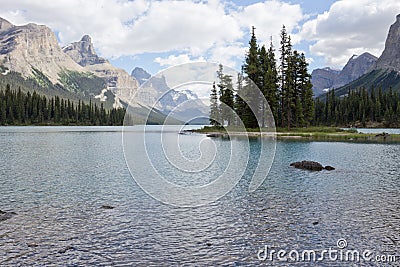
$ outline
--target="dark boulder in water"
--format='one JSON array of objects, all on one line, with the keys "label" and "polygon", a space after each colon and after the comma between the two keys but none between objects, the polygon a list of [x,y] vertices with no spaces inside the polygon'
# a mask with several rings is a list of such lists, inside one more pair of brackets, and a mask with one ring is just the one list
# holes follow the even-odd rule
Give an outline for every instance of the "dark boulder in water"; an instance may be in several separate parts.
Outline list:
[{"label": "dark boulder in water", "polygon": [[324,169],[330,171],[336,169],[333,167],[328,165],[324,167],[319,163],[314,161],[307,161],[303,160],[305,161],[291,163],[290,166],[292,166],[299,169],[302,169],[314,171],[320,171]]},{"label": "dark boulder in water", "polygon": [[335,168],[331,166],[328,165],[327,167],[326,165],[324,169],[329,171],[334,170],[335,170]]},{"label": "dark boulder in water", "polygon": [[299,162],[294,162],[289,165],[299,169],[302,169],[314,171],[320,171],[324,169],[324,168],[320,163],[312,161],[303,161]]},{"label": "dark boulder in water", "polygon": [[102,205],[101,208],[104,209],[114,209],[114,207],[109,205]]}]

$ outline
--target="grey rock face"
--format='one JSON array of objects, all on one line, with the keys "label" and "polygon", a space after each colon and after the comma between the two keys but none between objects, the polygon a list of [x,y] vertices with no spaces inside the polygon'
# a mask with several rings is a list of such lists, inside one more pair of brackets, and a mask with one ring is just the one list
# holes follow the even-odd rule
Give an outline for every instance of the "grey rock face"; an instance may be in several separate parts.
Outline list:
[{"label": "grey rock face", "polygon": [[97,76],[106,80],[107,84],[107,90],[111,90],[115,97],[114,107],[118,107],[122,106],[120,100],[127,103],[130,103],[139,85],[137,81],[124,70],[117,68],[104,59],[96,54],[91,37],[85,34],[80,41],[72,43],[69,45],[63,48],[64,53],[70,57],[74,61],[80,65],[86,70],[91,72]]},{"label": "grey rock face", "polygon": [[313,87],[314,95],[317,96],[323,94],[325,89],[329,89],[333,87],[334,82],[337,78],[339,75],[340,71],[331,69],[332,68],[326,67],[328,68],[317,69],[313,70],[311,76],[312,76],[311,81],[313,85]]},{"label": "grey rock face", "polygon": [[386,69],[400,71],[400,13],[396,18],[396,22],[390,26],[389,32],[386,41],[384,50],[382,54],[378,60],[375,65],[375,69]]},{"label": "grey rock face", "polygon": [[57,83],[59,78],[59,73],[66,69],[80,72],[84,72],[84,69],[73,61],[70,57],[64,54],[59,46],[55,35],[50,28],[43,25],[39,25],[32,23],[20,26],[16,26],[4,19],[0,18],[0,60],[4,66],[13,71],[21,73],[23,77],[31,77],[33,68],[40,70],[43,74],[47,76],[52,83]]},{"label": "grey rock face", "polygon": [[0,32],[9,30],[9,29],[13,27],[13,25],[8,21],[2,18],[0,18]]},{"label": "grey rock face", "polygon": [[101,64],[106,62],[107,61],[103,58],[99,57],[96,53],[93,46],[91,38],[89,35],[84,35],[81,39],[80,41],[72,43],[69,45],[63,48],[63,51],[67,54],[76,62],[80,65],[84,67],[88,65]]},{"label": "grey rock face", "polygon": [[151,76],[147,71],[142,68],[138,67],[137,67],[132,71],[131,76],[132,76],[138,81],[140,85],[141,85],[147,81]]},{"label": "grey rock face", "polygon": [[377,60],[377,58],[371,54],[366,52],[358,56],[354,55],[350,58],[344,67],[341,71],[336,71],[329,68],[315,69],[312,73],[312,80],[314,95],[317,96],[325,92],[330,89],[334,88],[338,88],[347,84],[355,80],[363,75],[367,73],[372,69],[374,65]]},{"label": "grey rock face", "polygon": [[369,72],[374,64],[378,58],[367,52],[358,56],[354,55],[351,57],[334,82],[333,87],[337,88],[347,84],[352,81]]}]

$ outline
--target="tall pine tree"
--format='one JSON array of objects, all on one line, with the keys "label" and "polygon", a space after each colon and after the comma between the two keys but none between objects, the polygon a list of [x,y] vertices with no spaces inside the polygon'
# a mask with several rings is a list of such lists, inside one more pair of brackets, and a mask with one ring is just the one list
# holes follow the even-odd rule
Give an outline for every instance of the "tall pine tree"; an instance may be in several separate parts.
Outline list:
[{"label": "tall pine tree", "polygon": [[217,88],[214,81],[212,88],[210,96],[210,124],[214,126],[216,126],[220,125],[219,120],[220,122],[220,112],[218,100],[218,95]]}]

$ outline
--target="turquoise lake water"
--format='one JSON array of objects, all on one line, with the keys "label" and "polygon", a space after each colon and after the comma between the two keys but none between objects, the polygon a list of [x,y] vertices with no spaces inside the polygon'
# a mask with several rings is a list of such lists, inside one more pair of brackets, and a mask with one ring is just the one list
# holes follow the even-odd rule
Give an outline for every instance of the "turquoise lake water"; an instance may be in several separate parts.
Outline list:
[{"label": "turquoise lake water", "polygon": [[[261,264],[267,266],[379,266],[376,261],[349,262],[324,260],[320,262],[292,263],[268,259],[260,261],[259,251],[265,248],[302,251],[314,249],[320,252],[325,249],[337,248],[338,239],[346,239],[348,249],[363,251],[370,250],[376,255],[400,255],[400,144],[386,144],[325,142],[277,141],[274,162],[266,179],[256,191],[249,193],[248,188],[260,148],[257,138],[250,141],[250,157],[244,175],[228,194],[206,206],[182,208],[163,203],[146,194],[132,178],[125,160],[120,127],[0,127],[0,210],[17,212],[10,219],[0,222],[0,266],[222,266],[253,266]],[[223,171],[222,165],[226,163],[231,145],[229,140],[216,138],[211,140],[218,151],[212,164],[202,172],[193,174],[191,183],[205,184],[211,181]],[[173,183],[185,185],[188,181],[171,167],[164,165],[162,151],[158,145],[160,135],[154,127],[154,133],[148,134],[149,154],[154,163]],[[310,172],[289,167],[290,163],[305,159],[312,160],[336,167],[334,171]],[[202,156],[198,147],[204,135],[192,134],[179,136],[188,158]],[[179,135],[171,127],[170,136]],[[110,205],[114,209],[103,209],[102,205]],[[230,140],[240,146],[242,141]],[[395,262],[385,266],[396,266]]]}]

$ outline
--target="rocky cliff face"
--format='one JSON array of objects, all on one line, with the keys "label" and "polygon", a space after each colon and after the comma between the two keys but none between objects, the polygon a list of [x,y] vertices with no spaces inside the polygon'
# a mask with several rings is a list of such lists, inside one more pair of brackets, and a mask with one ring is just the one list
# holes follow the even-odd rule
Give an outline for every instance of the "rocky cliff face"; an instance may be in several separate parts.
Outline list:
[{"label": "rocky cliff face", "polygon": [[375,69],[383,69],[394,70],[400,72],[400,13],[396,18],[396,22],[390,26],[389,32],[386,41],[384,50],[382,54],[378,60],[375,65]]},{"label": "rocky cliff face", "polygon": [[[353,81],[346,83],[339,79],[337,85],[345,85],[337,89],[334,93],[338,96],[346,95],[349,90],[353,90],[357,88],[364,87],[371,92],[371,88],[381,88],[383,92],[390,89],[400,92],[400,14],[396,16],[396,22],[391,25],[386,41],[384,50],[379,59],[375,60],[375,57],[371,57],[370,55],[360,62],[360,66],[365,68],[359,72],[354,70],[360,68],[351,64],[360,59],[356,58],[351,59],[344,69],[343,69],[341,74],[344,79],[357,76],[366,69],[366,73]],[[367,67],[371,64],[371,68]]]},{"label": "rocky cliff face", "polygon": [[342,70],[339,74],[333,85],[334,88],[337,88],[347,84],[352,81],[369,72],[374,64],[378,58],[367,52],[358,56],[354,54],[349,60]]},{"label": "rocky cliff face", "polygon": [[84,67],[88,65],[101,64],[106,62],[106,60],[98,56],[95,51],[92,43],[91,38],[89,35],[84,35],[80,41],[72,43],[69,45],[63,48],[62,50],[66,53],[76,62],[80,65]]},{"label": "rocky cliff face", "polygon": [[314,95],[317,96],[322,94],[326,91],[323,90],[328,90],[333,87],[334,80],[336,80],[340,72],[341,71],[330,69],[332,68],[327,67],[326,68],[318,69],[313,70],[311,75],[312,77],[311,81],[313,85],[313,87]]},{"label": "rocky cliff face", "polygon": [[329,68],[315,69],[312,73],[312,80],[314,95],[317,96],[333,88],[338,88],[347,84],[357,79],[371,70],[377,60],[377,58],[371,54],[366,52],[358,56],[354,55],[350,58],[344,67],[341,71],[336,71]]},{"label": "rocky cliff face", "polygon": [[117,68],[109,63],[107,60],[98,56],[95,51],[90,36],[86,35],[79,41],[71,44],[63,48],[64,53],[80,65],[97,76],[105,79],[108,87],[107,89],[113,92],[116,96],[116,101],[115,106],[119,106],[119,100],[130,103],[136,91],[139,86],[138,82],[124,70]]},{"label": "rocky cliff face", "polygon": [[23,77],[32,77],[34,69],[39,70],[54,84],[59,82],[60,74],[66,70],[81,72],[85,72],[84,68],[77,64],[67,55],[62,51],[53,32],[48,27],[31,23],[23,26],[16,26],[5,20],[0,17],[0,61],[2,65],[13,71],[21,73]]},{"label": "rocky cliff face", "polygon": [[147,71],[142,68],[138,67],[137,67],[132,71],[131,76],[135,78],[139,83],[141,85],[147,81],[151,76]]}]

